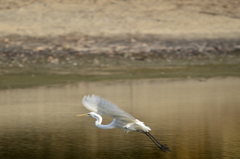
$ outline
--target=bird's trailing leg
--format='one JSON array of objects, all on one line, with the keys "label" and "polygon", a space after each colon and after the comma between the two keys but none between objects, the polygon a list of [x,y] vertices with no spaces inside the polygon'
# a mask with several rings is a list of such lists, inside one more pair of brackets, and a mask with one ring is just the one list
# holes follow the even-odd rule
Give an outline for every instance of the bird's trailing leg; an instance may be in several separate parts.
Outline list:
[{"label": "bird's trailing leg", "polygon": [[169,151],[171,151],[171,149],[166,146],[168,145],[164,145],[162,144],[156,139],[148,132],[144,132],[156,145],[156,146],[162,150],[163,151],[167,153]]}]

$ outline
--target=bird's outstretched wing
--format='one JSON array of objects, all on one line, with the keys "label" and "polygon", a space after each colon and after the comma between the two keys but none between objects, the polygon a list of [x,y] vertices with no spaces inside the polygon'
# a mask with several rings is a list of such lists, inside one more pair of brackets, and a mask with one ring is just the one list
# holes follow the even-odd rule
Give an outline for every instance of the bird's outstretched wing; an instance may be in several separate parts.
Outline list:
[{"label": "bird's outstretched wing", "polygon": [[93,112],[95,112],[101,115],[106,115],[117,119],[124,120],[135,120],[135,118],[131,115],[125,112],[121,109],[119,108],[114,104],[99,96],[95,95],[91,95],[87,96],[84,96],[82,100],[83,105],[89,110]]}]

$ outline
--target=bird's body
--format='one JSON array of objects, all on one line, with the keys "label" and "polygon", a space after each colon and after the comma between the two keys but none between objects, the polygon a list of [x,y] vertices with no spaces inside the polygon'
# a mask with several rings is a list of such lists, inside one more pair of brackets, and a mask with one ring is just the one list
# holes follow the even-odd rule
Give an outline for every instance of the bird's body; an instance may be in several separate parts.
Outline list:
[{"label": "bird's body", "polygon": [[[94,95],[90,96],[85,96],[82,100],[83,105],[89,110],[91,111],[90,113],[86,114],[78,115],[81,116],[87,116],[92,117],[96,119],[95,123],[96,127],[103,129],[109,129],[118,128],[124,130],[125,132],[134,131],[140,132],[146,134],[159,148],[165,152],[170,151],[170,149],[164,145],[163,145],[156,140],[149,132],[151,129],[142,122],[131,115],[125,112],[114,104],[98,96]],[[114,118],[112,122],[110,124],[106,125],[102,125],[102,119],[101,115],[106,115]]]},{"label": "bird's body", "polygon": [[96,119],[95,123],[96,127],[103,129],[109,129],[118,128],[124,130],[125,132],[134,131],[138,131],[147,132],[152,129],[148,127],[142,122],[137,119],[132,120],[132,119],[127,121],[125,120],[118,119],[114,118],[112,122],[110,124],[106,125],[102,125],[102,117],[98,114],[94,112],[90,112],[89,115],[90,116]]}]

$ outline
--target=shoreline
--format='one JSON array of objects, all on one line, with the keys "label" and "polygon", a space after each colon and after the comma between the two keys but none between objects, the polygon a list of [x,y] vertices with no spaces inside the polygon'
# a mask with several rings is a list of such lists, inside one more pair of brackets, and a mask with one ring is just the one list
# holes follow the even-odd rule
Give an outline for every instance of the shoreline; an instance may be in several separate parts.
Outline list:
[{"label": "shoreline", "polygon": [[238,0],[231,0],[227,1],[221,0],[216,1],[202,0],[191,1],[187,0],[176,1],[154,0],[125,1],[113,0],[90,1],[64,0],[21,0],[17,1],[9,0],[0,3],[0,89],[24,87],[53,83],[66,83],[70,81],[91,81],[111,79],[168,78],[199,78],[239,76],[240,60],[240,9]]},{"label": "shoreline", "polygon": [[53,37],[38,38],[40,37],[14,36],[9,36],[0,38],[0,64],[2,68],[20,67],[19,68],[36,66],[37,67],[43,64],[51,68],[51,66],[68,67],[83,66],[94,67],[98,66],[102,67],[107,66],[115,66],[122,63],[127,66],[130,65],[134,67],[134,63],[139,62],[138,61],[144,65],[144,63],[158,66],[159,61],[163,65],[175,65],[186,62],[186,65],[195,63],[199,64],[203,61],[213,63],[221,63],[224,61],[228,63],[234,63],[239,62],[240,56],[240,39],[202,39],[194,40],[172,39],[163,39],[155,35],[142,37],[134,35],[127,37],[96,37],[72,35],[67,36]]}]

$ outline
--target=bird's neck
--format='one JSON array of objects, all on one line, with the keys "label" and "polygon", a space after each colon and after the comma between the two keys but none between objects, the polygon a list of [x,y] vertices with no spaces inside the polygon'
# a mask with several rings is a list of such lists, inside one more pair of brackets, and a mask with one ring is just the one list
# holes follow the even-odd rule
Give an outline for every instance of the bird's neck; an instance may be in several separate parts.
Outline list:
[{"label": "bird's neck", "polygon": [[115,128],[114,124],[116,120],[115,118],[111,123],[107,125],[103,125],[101,124],[102,122],[102,117],[100,115],[96,114],[93,116],[96,120],[95,123],[96,127],[103,129],[111,129]]}]

